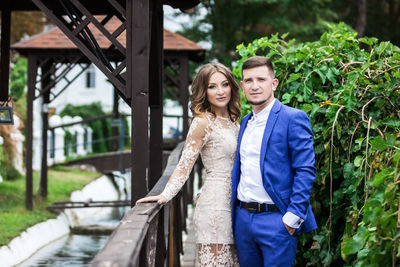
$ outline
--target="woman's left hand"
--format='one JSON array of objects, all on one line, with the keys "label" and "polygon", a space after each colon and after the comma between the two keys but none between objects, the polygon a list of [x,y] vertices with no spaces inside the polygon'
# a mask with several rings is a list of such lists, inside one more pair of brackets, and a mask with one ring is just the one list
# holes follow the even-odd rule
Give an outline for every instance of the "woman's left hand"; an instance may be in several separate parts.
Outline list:
[{"label": "woman's left hand", "polygon": [[136,201],[136,204],[140,203],[151,202],[157,202],[159,204],[165,204],[167,201],[167,199],[161,195],[156,195],[158,196],[151,196],[140,199]]}]

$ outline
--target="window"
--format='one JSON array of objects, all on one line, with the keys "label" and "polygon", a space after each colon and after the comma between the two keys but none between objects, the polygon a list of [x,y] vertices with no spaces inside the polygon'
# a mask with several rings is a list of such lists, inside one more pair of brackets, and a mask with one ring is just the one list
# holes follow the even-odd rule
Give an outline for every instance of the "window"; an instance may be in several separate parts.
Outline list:
[{"label": "window", "polygon": [[94,88],[95,86],[95,69],[92,64],[86,71],[86,88]]}]

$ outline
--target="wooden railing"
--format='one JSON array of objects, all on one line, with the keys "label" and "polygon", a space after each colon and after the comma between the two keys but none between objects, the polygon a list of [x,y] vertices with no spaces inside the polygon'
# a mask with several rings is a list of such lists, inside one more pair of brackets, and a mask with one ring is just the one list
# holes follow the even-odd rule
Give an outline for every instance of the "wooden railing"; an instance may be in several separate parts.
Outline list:
[{"label": "wooden railing", "polygon": [[[180,266],[180,253],[183,253],[182,231],[186,229],[187,205],[192,202],[194,185],[193,180],[193,170],[190,177],[178,195],[165,205],[161,206],[156,203],[145,203],[136,205],[124,216],[119,225],[113,233],[104,247],[96,256],[92,261],[91,266],[99,267],[114,266],[122,267],[133,266],[171,266],[175,267]],[[162,176],[147,196],[157,195],[162,192],[179,161],[179,158],[183,148],[184,142],[178,144],[169,156],[167,165]],[[194,170],[201,172],[201,168],[200,164],[196,164]]]}]

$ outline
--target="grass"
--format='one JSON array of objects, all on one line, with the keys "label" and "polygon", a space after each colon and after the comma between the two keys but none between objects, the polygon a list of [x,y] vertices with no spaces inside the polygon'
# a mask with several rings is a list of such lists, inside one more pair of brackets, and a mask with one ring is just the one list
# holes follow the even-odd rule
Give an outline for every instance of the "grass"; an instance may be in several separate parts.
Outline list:
[{"label": "grass", "polygon": [[62,201],[69,201],[71,192],[82,189],[87,184],[101,175],[98,173],[85,172],[67,167],[59,166],[58,167],[49,169],[48,178],[48,195],[47,199],[41,198],[37,192],[39,180],[39,173],[35,171],[33,176],[34,192],[34,206],[33,211],[28,211],[25,207],[25,179],[21,178],[10,181],[3,181],[0,185],[0,246],[6,245],[14,238],[31,226],[49,219],[54,218],[58,215],[45,209],[55,202]]}]

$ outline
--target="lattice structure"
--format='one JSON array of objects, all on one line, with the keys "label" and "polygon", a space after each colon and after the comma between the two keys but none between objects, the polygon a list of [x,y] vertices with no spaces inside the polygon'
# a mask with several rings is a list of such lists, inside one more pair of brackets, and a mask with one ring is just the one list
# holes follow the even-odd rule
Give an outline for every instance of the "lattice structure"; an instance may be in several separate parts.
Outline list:
[{"label": "lattice structure", "polygon": [[[35,93],[34,98],[35,100],[44,95],[49,94],[49,98],[48,101],[51,102],[67,89],[71,83],[72,83],[90,66],[89,62],[87,63],[82,63],[83,56],[73,56],[69,57],[63,56],[56,56],[50,57],[47,56],[43,57],[37,57],[37,73],[35,87]],[[73,69],[79,65],[79,71],[73,76],[69,75]],[[62,87],[56,88],[55,85],[62,83],[63,81]],[[41,70],[39,73],[39,69]]]},{"label": "lattice structure", "polygon": [[[127,64],[126,37],[127,21],[125,8],[116,0],[99,1],[99,5],[106,5],[102,8],[107,11],[107,15],[103,16],[95,16],[91,10],[85,6],[85,1],[71,0],[58,0],[54,1],[32,0],[65,34],[85,55],[89,60],[97,66],[114,85],[128,104],[131,97],[131,92],[127,91],[126,87],[127,81],[120,75],[125,69]],[[99,40],[94,37],[95,30],[101,32],[102,36],[106,41],[101,44],[107,43],[106,47],[100,45]],[[119,26],[110,33],[111,26],[107,24],[113,19],[114,24],[117,18]],[[116,61],[121,61],[117,64],[111,64]]]}]

